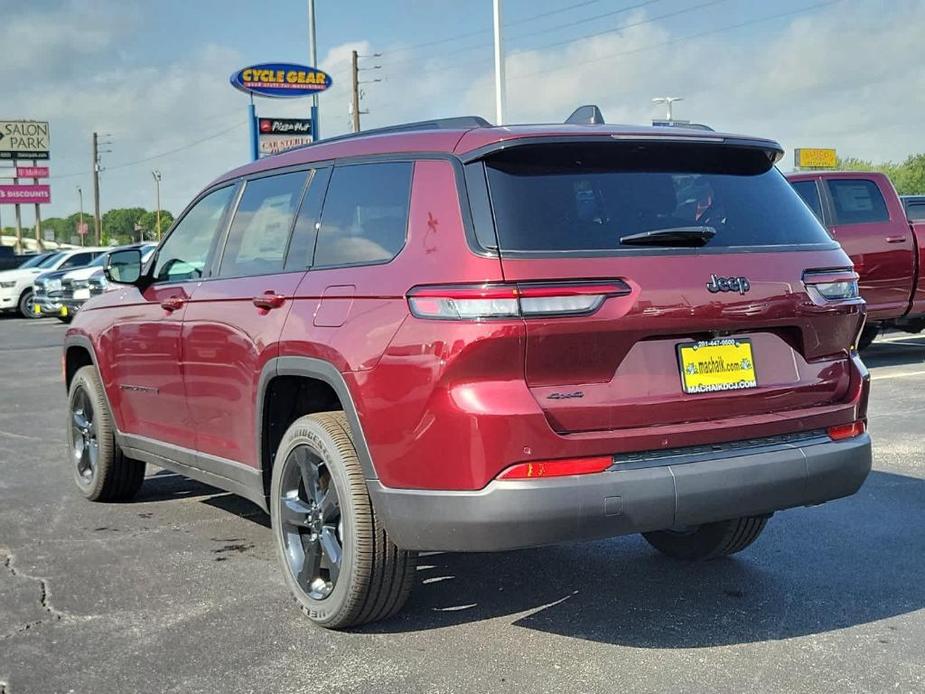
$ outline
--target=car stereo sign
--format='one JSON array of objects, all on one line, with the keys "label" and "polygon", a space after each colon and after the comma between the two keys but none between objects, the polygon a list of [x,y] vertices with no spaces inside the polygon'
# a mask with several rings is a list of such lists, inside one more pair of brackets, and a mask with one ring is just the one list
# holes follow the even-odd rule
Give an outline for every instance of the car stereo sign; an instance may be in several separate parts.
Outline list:
[{"label": "car stereo sign", "polygon": [[43,160],[49,158],[49,122],[33,121],[0,121],[0,159],[24,159]]},{"label": "car stereo sign", "polygon": [[314,67],[285,63],[267,63],[247,67],[233,74],[230,79],[232,86],[244,92],[259,96],[282,98],[302,97],[323,91],[331,87],[333,82],[330,75]]}]

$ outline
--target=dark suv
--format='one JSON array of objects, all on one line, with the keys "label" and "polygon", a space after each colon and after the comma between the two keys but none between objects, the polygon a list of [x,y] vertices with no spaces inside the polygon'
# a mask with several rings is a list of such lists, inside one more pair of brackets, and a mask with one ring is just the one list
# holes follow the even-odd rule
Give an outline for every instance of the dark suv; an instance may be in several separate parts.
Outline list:
[{"label": "dark suv", "polygon": [[65,348],[69,444],[78,488],[93,501],[128,499],[139,489],[148,462],[242,495],[269,511],[286,582],[310,618],[325,627],[343,627],[389,617],[402,607],[414,581],[417,550],[491,551],[641,532],[656,549],[681,559],[707,559],[737,552],[755,541],[773,512],[854,494],[870,471],[870,440],[865,430],[869,377],[853,346],[865,321],[852,264],[774,166],[783,150],[773,141],[695,130],[597,125],[490,126],[479,118],[413,124],[331,140],[240,167],[215,181],[191,202],[142,272],[138,251],[113,253],[106,273],[122,287],[88,301],[68,331]]}]

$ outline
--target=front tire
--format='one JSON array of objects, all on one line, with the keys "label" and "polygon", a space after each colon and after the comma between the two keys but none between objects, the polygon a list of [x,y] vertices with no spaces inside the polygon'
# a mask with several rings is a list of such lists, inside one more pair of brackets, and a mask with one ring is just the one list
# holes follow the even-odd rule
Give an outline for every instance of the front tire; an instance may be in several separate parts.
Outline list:
[{"label": "front tire", "polygon": [[768,516],[752,516],[705,524],[684,530],[668,530],[643,533],[643,537],[655,548],[669,557],[684,560],[710,560],[740,552],[753,543],[761,533],[767,524]]},{"label": "front tire", "polygon": [[333,629],[345,628],[388,618],[400,610],[409,596],[415,577],[416,553],[399,549],[391,541],[372,508],[364,477],[343,411],[302,416],[285,433],[276,453],[270,492],[270,508],[273,531],[286,583],[305,614],[320,626]]},{"label": "front tire", "polygon": [[70,384],[68,402],[67,445],[77,487],[88,500],[101,502],[129,500],[137,493],[144,479],[145,463],[125,457],[115,442],[113,424],[98,374],[94,366],[84,366],[76,372]]},{"label": "front tire", "polygon": [[18,305],[18,311],[21,316],[25,318],[34,319],[43,317],[39,314],[36,314],[34,310],[34,292],[30,287],[21,294]]}]

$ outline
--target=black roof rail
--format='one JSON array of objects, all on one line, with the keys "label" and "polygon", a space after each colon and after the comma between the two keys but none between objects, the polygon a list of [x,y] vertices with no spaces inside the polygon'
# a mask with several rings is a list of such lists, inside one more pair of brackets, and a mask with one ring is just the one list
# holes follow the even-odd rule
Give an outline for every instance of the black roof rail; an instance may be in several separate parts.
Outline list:
[{"label": "black roof rail", "polygon": [[579,107],[566,119],[565,124],[598,125],[606,124],[599,107],[595,105],[585,105]]},{"label": "black roof rail", "polygon": [[[479,116],[461,116],[436,119],[400,124],[355,132],[320,140],[304,147],[309,147],[318,144],[340,141],[363,136],[408,132],[426,130],[453,130],[470,129],[486,127],[492,127],[491,123]],[[292,149],[302,149],[303,147],[297,147]]]}]

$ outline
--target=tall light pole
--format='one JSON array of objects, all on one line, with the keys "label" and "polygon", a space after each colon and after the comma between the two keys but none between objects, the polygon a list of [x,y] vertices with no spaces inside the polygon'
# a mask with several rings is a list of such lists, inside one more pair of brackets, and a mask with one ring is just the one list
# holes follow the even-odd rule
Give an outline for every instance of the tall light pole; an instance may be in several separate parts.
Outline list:
[{"label": "tall light pole", "polygon": [[[314,0],[308,0],[309,41],[310,62],[311,66],[317,68],[317,55]],[[312,121],[312,138],[314,142],[320,139],[320,133],[318,113],[318,94],[314,93],[312,96],[311,117]]]},{"label": "tall light pole", "polygon": [[496,125],[502,125],[504,121],[505,101],[505,86],[504,63],[502,32],[502,0],[493,0],[494,47],[495,81],[496,116]]},{"label": "tall light pole", "polygon": [[79,184],[76,188],[79,196],[79,218],[78,235],[80,239],[80,245],[84,246],[85,241],[84,224],[84,212],[83,203],[82,188]]},{"label": "tall light pole", "polygon": [[668,96],[653,98],[652,102],[656,104],[666,104],[666,119],[669,121],[673,120],[672,115],[672,103],[683,100],[683,97],[673,97]]},{"label": "tall light pole", "polygon": [[160,171],[156,169],[151,172],[155,182],[156,194],[156,238],[159,242],[161,238],[160,215],[160,198],[159,187],[162,176]]}]

